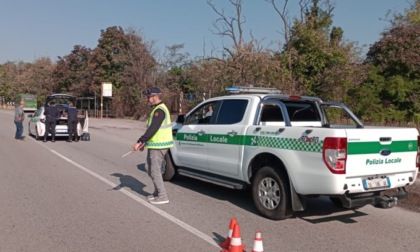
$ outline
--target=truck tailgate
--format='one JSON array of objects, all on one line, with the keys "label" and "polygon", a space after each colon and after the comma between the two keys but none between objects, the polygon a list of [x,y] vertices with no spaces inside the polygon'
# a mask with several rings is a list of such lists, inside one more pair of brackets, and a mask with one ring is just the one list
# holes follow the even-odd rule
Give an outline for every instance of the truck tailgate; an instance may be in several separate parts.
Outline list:
[{"label": "truck tailgate", "polygon": [[361,129],[346,129],[348,144],[348,152],[346,170],[347,177],[373,176],[377,176],[411,172],[416,175],[417,170],[416,166],[417,142],[418,131],[414,128],[399,128],[377,127],[368,127]]}]

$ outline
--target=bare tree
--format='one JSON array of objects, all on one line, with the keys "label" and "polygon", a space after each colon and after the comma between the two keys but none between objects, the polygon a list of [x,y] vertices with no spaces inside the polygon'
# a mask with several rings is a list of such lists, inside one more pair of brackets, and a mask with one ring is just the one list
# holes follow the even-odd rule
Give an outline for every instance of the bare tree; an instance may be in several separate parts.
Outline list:
[{"label": "bare tree", "polygon": [[229,47],[224,47],[224,51],[226,51],[230,56],[234,56],[234,55],[242,50],[242,46],[244,41],[243,36],[243,31],[242,26],[246,21],[244,17],[242,17],[242,0],[228,0],[234,6],[235,10],[235,16],[231,17],[225,15],[224,11],[217,9],[211,0],[208,0],[207,2],[218,16],[217,20],[213,24],[214,29],[213,32],[217,35],[224,37],[229,37],[233,43],[233,47],[237,52],[232,52]]},{"label": "bare tree", "polygon": [[[193,75],[206,84],[198,88],[208,87],[207,88],[218,86],[220,87],[216,89],[224,89],[224,87],[232,85],[254,85],[276,87],[284,84],[284,68],[281,61],[276,60],[272,51],[261,45],[261,41],[257,40],[250,31],[250,39],[246,41],[244,35],[244,31],[243,26],[247,19],[242,14],[243,0],[228,0],[235,11],[232,17],[225,13],[224,10],[220,10],[209,0],[208,3],[216,14],[217,18],[213,25],[213,33],[220,36],[229,38],[232,44],[231,48],[225,45],[223,48],[223,59],[213,58],[206,58],[207,62],[200,62],[197,66],[196,70],[204,69],[208,73],[201,76]],[[281,84],[279,80],[282,80]]]}]

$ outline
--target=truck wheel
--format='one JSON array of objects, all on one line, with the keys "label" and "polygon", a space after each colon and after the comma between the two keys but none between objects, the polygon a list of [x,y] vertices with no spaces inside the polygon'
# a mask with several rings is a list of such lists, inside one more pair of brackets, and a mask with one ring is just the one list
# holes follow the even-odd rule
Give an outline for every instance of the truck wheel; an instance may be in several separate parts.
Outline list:
[{"label": "truck wheel", "polygon": [[292,215],[290,199],[290,192],[287,181],[284,177],[279,175],[272,167],[267,166],[262,168],[257,172],[252,185],[252,193],[255,206],[259,210],[261,214],[271,219],[278,220],[286,219]]},{"label": "truck wheel", "polygon": [[176,167],[173,162],[172,159],[170,152],[168,151],[165,156],[164,162],[162,164],[162,176],[164,181],[169,181],[174,179],[176,175]]}]

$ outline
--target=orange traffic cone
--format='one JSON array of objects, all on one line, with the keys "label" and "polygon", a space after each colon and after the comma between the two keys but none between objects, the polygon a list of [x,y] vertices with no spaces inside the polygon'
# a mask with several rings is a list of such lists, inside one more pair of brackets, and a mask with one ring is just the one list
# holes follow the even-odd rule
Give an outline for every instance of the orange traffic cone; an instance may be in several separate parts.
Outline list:
[{"label": "orange traffic cone", "polygon": [[220,252],[243,252],[245,248],[246,247],[242,245],[240,234],[239,224],[235,224],[237,225],[234,225],[233,232],[229,248],[229,250],[223,250]]},{"label": "orange traffic cone", "polygon": [[255,236],[253,248],[252,252],[263,252],[263,246],[261,232],[259,231],[257,231]]},{"label": "orange traffic cone", "polygon": [[225,241],[221,243],[218,244],[223,248],[228,249],[230,245],[232,235],[234,226],[238,223],[237,222],[235,218],[232,218],[230,222],[228,234],[228,236],[227,236]]}]

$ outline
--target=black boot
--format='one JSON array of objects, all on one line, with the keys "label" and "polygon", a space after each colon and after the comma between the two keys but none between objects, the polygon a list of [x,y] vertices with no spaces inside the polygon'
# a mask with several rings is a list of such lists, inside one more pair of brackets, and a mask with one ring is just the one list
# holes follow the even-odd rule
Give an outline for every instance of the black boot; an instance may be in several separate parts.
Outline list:
[{"label": "black boot", "polygon": [[72,142],[71,138],[67,138],[69,139],[65,142]]}]

